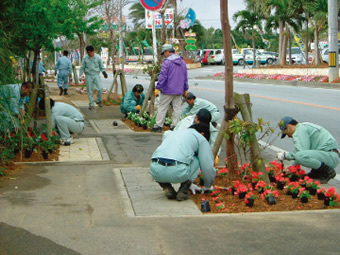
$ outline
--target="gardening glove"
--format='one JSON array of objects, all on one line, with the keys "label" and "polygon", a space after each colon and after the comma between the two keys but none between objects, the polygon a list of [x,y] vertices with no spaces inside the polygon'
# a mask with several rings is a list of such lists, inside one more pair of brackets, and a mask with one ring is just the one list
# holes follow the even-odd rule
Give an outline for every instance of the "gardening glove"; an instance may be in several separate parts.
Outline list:
[{"label": "gardening glove", "polygon": [[188,93],[188,91],[184,91],[184,92],[183,96],[186,97]]},{"label": "gardening glove", "polygon": [[156,97],[160,96],[159,95],[159,90],[157,89],[155,89],[155,93],[154,91]]},{"label": "gardening glove", "polygon": [[108,73],[107,75],[106,71],[103,71],[102,73],[105,79],[109,78],[108,77]]},{"label": "gardening glove", "polygon": [[279,152],[278,154],[277,152],[276,158],[281,161],[285,159],[285,152]]},{"label": "gardening glove", "polygon": [[139,105],[137,105],[136,108],[137,111],[140,111],[141,110],[141,106]]},{"label": "gardening glove", "polygon": [[206,187],[204,186],[201,193],[209,192],[213,190],[213,186],[209,187]]},{"label": "gardening glove", "polygon": [[202,192],[202,189],[196,185],[192,183],[190,187],[189,188],[193,195],[194,194],[195,196],[196,192],[196,191],[201,192]]},{"label": "gardening glove", "polygon": [[215,165],[216,167],[219,162],[219,158],[218,155],[216,155],[214,163],[214,167]]}]

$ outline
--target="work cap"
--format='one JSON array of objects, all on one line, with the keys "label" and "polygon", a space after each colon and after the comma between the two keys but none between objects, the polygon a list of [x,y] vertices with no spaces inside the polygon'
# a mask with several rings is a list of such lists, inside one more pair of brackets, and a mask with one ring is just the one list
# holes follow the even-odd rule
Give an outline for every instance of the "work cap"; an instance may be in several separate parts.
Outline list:
[{"label": "work cap", "polygon": [[186,98],[186,100],[196,99],[196,97],[193,93],[189,92],[188,91]]},{"label": "work cap", "polygon": [[203,123],[209,124],[212,118],[211,114],[207,109],[203,108],[201,109],[200,109],[196,115],[199,121]]},{"label": "work cap", "polygon": [[284,132],[284,131],[287,127],[287,125],[293,123],[291,122],[296,122],[296,120],[291,117],[287,116],[283,117],[280,121],[278,125],[279,125],[280,129],[282,132],[281,139],[282,139],[287,135]]},{"label": "work cap", "polygon": [[174,49],[172,45],[168,44],[164,44],[161,48],[161,55],[163,55],[165,51],[174,51]]}]

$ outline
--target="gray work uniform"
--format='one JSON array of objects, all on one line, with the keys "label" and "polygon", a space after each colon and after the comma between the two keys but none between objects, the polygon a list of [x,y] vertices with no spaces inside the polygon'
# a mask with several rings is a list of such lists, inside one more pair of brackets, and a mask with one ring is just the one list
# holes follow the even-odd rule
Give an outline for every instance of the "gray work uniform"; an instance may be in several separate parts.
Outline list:
[{"label": "gray work uniform", "polygon": [[94,106],[93,96],[93,92],[94,88],[97,92],[97,95],[96,102],[99,103],[102,101],[102,92],[103,88],[100,76],[99,77],[100,72],[106,71],[105,70],[101,57],[97,54],[95,54],[92,58],[88,56],[88,55],[84,57],[82,61],[82,65],[79,71],[79,76],[80,78],[84,72],[86,76],[85,80],[87,91],[88,92],[89,104],[90,106]]},{"label": "gray work uniform", "polygon": [[[201,168],[202,172],[202,176],[206,187],[211,187],[212,184],[216,175],[216,171],[213,165],[214,163],[214,159],[208,141],[199,133],[195,129],[190,128],[171,132],[169,132],[167,136],[163,136],[162,144],[156,149],[152,156],[152,161],[150,165],[150,173],[157,182],[164,183],[181,183],[189,180],[193,182],[198,175]],[[174,160],[174,163],[170,166],[159,163],[158,159]]]},{"label": "gray work uniform", "polygon": [[193,105],[187,105],[182,111],[181,116],[182,118],[186,116],[195,115],[197,114],[199,110],[204,108],[208,110],[211,114],[212,118],[211,122],[218,122],[218,121],[220,118],[220,113],[217,107],[212,103],[207,100],[199,98],[196,98]]},{"label": "gray work uniform", "polygon": [[294,164],[298,164],[314,169],[318,169],[321,165],[321,163],[325,163],[328,167],[334,168],[338,165],[339,161],[339,154],[333,150],[339,151],[338,145],[334,137],[324,128],[315,124],[306,122],[297,124],[296,129],[292,137],[294,142],[295,149],[291,152],[287,153],[285,156],[286,159],[295,161]]},{"label": "gray work uniform", "polygon": [[71,74],[72,74],[72,65],[70,59],[65,56],[61,57],[57,62],[55,72],[59,71],[58,76],[58,87],[61,88],[68,89],[69,85],[69,79],[68,75]]},{"label": "gray work uniform", "polygon": [[82,132],[84,128],[84,119],[81,113],[73,106],[65,103],[59,102],[55,102],[55,104],[52,108],[52,125],[55,129],[56,126],[58,130],[61,138],[64,141],[71,137],[70,132],[74,133],[75,134]]}]

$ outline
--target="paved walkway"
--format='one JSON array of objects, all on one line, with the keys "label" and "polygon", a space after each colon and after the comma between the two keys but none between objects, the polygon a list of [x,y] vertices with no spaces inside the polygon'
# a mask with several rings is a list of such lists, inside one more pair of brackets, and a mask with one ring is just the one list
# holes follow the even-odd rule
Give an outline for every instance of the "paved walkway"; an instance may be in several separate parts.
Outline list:
[{"label": "paved walkway", "polygon": [[[339,254],[340,245],[339,228],[340,215],[338,210],[210,215],[203,215],[191,200],[182,202],[170,201],[165,198],[160,187],[151,178],[148,167],[152,153],[161,141],[161,135],[149,133],[134,133],[119,121],[122,117],[118,107],[104,107],[89,111],[85,102],[75,102],[86,118],[85,129],[70,147],[64,147],[60,162],[55,162],[27,165],[14,173],[11,177],[0,182],[0,254],[163,254],[181,254],[185,255],[214,254]],[[265,155],[271,159],[276,154],[269,151]],[[112,126],[113,119],[119,122],[117,127]]]}]

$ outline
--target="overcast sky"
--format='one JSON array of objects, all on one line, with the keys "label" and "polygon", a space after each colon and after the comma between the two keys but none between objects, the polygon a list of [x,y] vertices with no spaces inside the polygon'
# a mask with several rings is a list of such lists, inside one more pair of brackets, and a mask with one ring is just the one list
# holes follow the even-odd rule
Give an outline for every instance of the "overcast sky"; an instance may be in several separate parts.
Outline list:
[{"label": "overcast sky", "polygon": [[[216,28],[221,28],[220,13],[220,0],[181,0],[183,1],[178,1],[178,5],[179,9],[186,9],[191,8],[195,11],[196,15],[196,19],[200,20],[200,21],[205,28],[213,27]],[[234,23],[232,17],[234,13],[240,10],[245,10],[245,5],[243,0],[229,0],[228,2],[229,18],[231,26],[234,27]]]},{"label": "overcast sky", "polygon": [[[196,19],[200,20],[201,24],[206,28],[214,27],[215,28],[221,28],[220,15],[220,0],[183,0],[178,2],[178,11],[180,12],[184,10],[191,8],[195,11],[196,15]],[[245,9],[245,5],[243,0],[229,0],[228,2],[229,18],[232,29],[235,25],[232,19],[233,14],[238,11]],[[129,9],[131,5],[127,5],[124,9],[124,15],[128,15]],[[186,13],[182,14],[185,15]]]}]

